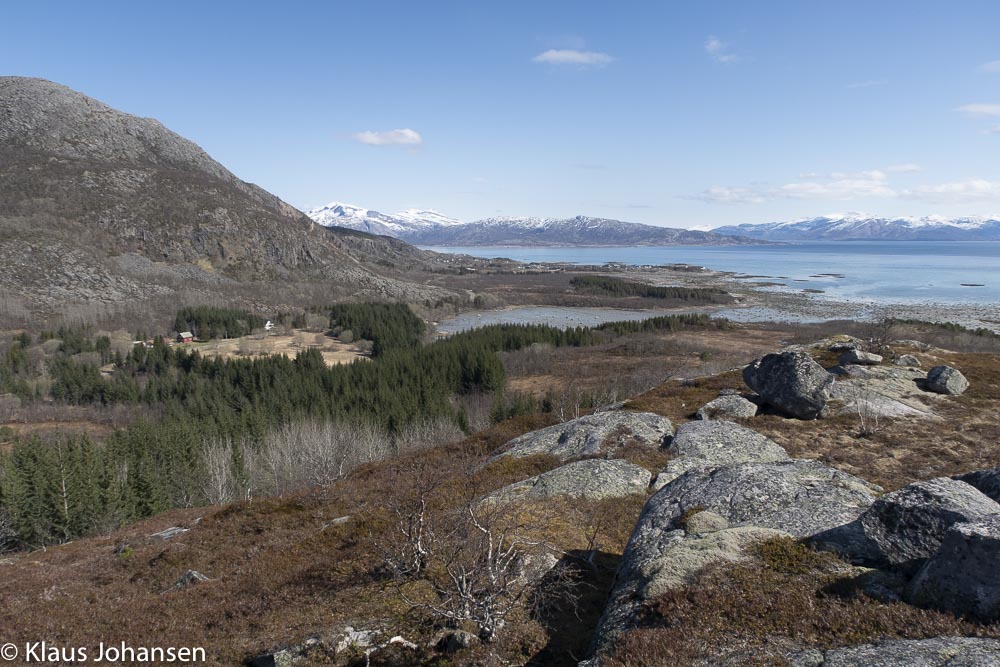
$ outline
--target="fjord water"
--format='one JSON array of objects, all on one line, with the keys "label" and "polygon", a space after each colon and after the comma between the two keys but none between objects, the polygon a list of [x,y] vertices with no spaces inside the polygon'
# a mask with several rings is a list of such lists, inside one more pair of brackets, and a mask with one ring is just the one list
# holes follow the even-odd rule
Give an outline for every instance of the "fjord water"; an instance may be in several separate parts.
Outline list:
[{"label": "fjord water", "polygon": [[636,265],[657,265],[684,263],[756,277],[747,280],[779,283],[775,288],[783,291],[822,290],[818,298],[874,303],[1000,304],[1000,242],[930,242],[852,241],[749,246],[591,247],[427,247],[438,252],[459,253],[482,257],[504,257],[525,262],[557,262],[581,264],[625,263]]}]

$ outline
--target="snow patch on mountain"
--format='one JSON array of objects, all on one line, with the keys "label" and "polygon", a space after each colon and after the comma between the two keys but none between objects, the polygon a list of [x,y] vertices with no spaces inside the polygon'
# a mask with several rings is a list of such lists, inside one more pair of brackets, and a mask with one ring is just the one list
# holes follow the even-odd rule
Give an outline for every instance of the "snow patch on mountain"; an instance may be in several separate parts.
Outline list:
[{"label": "snow patch on mountain", "polygon": [[1000,216],[972,216],[952,218],[937,215],[917,216],[882,217],[853,212],[823,215],[818,217],[759,224],[746,224],[718,227],[713,232],[726,235],[739,235],[757,239],[773,241],[866,240],[1000,240]]}]

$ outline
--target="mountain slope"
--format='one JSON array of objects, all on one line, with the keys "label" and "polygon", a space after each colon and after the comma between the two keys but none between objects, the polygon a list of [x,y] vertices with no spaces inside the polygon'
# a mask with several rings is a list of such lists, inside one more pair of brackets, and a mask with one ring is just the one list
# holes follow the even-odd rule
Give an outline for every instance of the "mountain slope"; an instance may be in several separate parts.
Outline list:
[{"label": "mountain slope", "polygon": [[771,241],[876,240],[902,240],[925,241],[962,240],[1000,240],[1000,217],[971,217],[951,219],[933,216],[919,218],[913,217],[883,218],[858,214],[845,215],[825,216],[801,220],[760,224],[745,224],[715,228],[714,233],[729,235],[739,235],[756,239]]},{"label": "mountain slope", "polygon": [[40,79],[0,76],[0,259],[7,270],[0,274],[0,287],[26,298],[29,309],[53,309],[68,301],[113,303],[196,287],[238,286],[248,281],[326,279],[359,286],[373,283],[392,291],[391,278],[372,280],[369,262],[398,263],[402,255],[411,263],[423,262],[430,255],[388,239],[359,239],[356,233],[323,228],[277,197],[236,177],[197,146],[153,120],[126,114],[64,86]]},{"label": "mountain slope", "polygon": [[332,202],[324,206],[313,209],[308,212],[309,217],[321,225],[328,227],[339,227],[394,237],[401,237],[412,231],[425,229],[430,227],[460,224],[458,220],[450,218],[432,210],[409,209],[392,215],[339,202]]},{"label": "mountain slope", "polygon": [[320,225],[336,226],[392,236],[415,244],[433,246],[487,246],[491,245],[552,246],[663,245],[734,245],[750,241],[706,232],[660,227],[610,219],[579,216],[569,219],[498,217],[464,223],[434,211],[410,210],[391,215],[337,202],[312,210],[307,214]]}]

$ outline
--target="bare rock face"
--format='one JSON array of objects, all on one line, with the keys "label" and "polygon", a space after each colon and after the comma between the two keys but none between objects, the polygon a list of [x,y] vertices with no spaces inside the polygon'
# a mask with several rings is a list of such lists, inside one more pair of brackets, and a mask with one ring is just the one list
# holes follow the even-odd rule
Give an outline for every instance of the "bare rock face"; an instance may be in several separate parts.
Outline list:
[{"label": "bare rock face", "polygon": [[983,621],[992,622],[1000,619],[1000,523],[1000,513],[975,522],[954,524],[946,533],[940,547],[918,572],[911,584],[907,598],[911,603],[973,616]]},{"label": "bare rock face", "polygon": [[589,415],[523,435],[510,441],[503,446],[502,451],[490,460],[495,460],[503,456],[525,457],[540,454],[550,454],[564,461],[611,453],[624,446],[635,445],[656,449],[662,447],[667,439],[673,432],[673,425],[669,419],[652,413],[640,413],[621,411],[615,411]]},{"label": "bare rock face", "polygon": [[782,353],[766,355],[744,368],[743,373],[744,382],[762,397],[764,401],[790,415],[802,419],[813,419],[819,417],[830,396],[830,389],[835,379],[807,353],[802,351],[787,351]]},{"label": "bare rock face", "polygon": [[996,502],[1000,503],[1000,466],[990,469],[975,471],[954,477],[956,479],[971,485]]},{"label": "bare rock face", "polygon": [[[631,626],[644,600],[682,581],[698,566],[716,559],[735,560],[747,544],[778,535],[809,537],[855,520],[874,501],[876,488],[860,479],[813,461],[790,459],[771,463],[747,463],[691,470],[663,487],[647,502],[624,551],[609,600],[595,635],[593,649],[599,652],[611,639]],[[705,521],[694,520],[700,514],[709,514]]]},{"label": "bare rock face", "polygon": [[748,419],[753,417],[757,414],[758,406],[751,401],[739,395],[721,395],[707,403],[697,411],[696,418],[700,420],[731,419]]},{"label": "bare rock face", "polygon": [[933,367],[929,370],[926,381],[926,388],[930,391],[941,394],[954,395],[961,395],[969,386],[969,382],[959,370],[947,365],[941,365]]},{"label": "bare rock face", "polygon": [[534,477],[506,486],[487,497],[506,501],[523,500],[537,500],[559,496],[582,498],[596,500],[626,496],[647,491],[652,474],[646,469],[623,460],[588,459],[570,463]]},{"label": "bare rock face", "polygon": [[890,418],[937,418],[931,405],[937,397],[927,393],[917,385],[926,377],[919,369],[894,366],[869,366],[849,365],[830,370],[838,373],[838,379],[830,390],[830,400],[825,411],[835,415],[856,415],[860,412],[866,415]]},{"label": "bare rock face", "polygon": [[731,422],[714,420],[689,422],[678,427],[677,431],[668,448],[672,458],[655,480],[654,489],[658,489],[693,468],[708,466],[712,467],[737,463],[767,462],[780,461],[789,458],[786,450],[768,438],[750,429]]},{"label": "bare rock face", "polygon": [[859,365],[872,366],[880,364],[884,358],[880,355],[867,352],[857,349],[851,349],[840,354],[837,362],[841,365]]},{"label": "bare rock face", "polygon": [[969,484],[947,478],[938,478],[911,484],[878,499],[860,519],[860,525],[875,551],[867,557],[879,565],[891,565],[912,569],[937,551],[948,529],[956,523],[975,521],[1000,513],[1000,505]]},{"label": "bare rock face", "polygon": [[894,640],[824,651],[816,650],[804,651],[790,657],[792,667],[995,667],[1000,663],[1000,640],[980,638],[956,637],[937,637],[932,639],[910,640]]}]

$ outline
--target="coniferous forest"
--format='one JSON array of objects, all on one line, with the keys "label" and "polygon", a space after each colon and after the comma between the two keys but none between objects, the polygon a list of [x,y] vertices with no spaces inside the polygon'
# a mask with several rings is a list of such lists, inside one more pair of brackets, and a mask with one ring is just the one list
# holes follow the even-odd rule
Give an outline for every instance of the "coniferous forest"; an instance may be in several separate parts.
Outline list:
[{"label": "coniferous forest", "polygon": [[[368,447],[386,454],[412,425],[441,419],[467,431],[469,425],[460,397],[475,394],[495,396],[497,419],[516,414],[520,401],[503,399],[505,373],[499,354],[542,343],[556,347],[593,345],[627,333],[718,325],[705,315],[682,315],[564,330],[542,325],[495,325],[424,344],[424,323],[404,304],[354,304],[329,308],[331,328],[373,341],[371,358],[329,368],[317,349],[304,349],[295,357],[217,358],[156,339],[151,347],[137,343],[126,356],[111,353],[108,339],[77,328],[45,333],[36,342],[26,335],[12,342],[0,371],[0,391],[15,394],[22,402],[50,402],[86,406],[142,405],[160,417],[144,419],[118,430],[101,442],[82,436],[45,443],[32,438],[16,439],[10,451],[0,455],[0,505],[23,545],[38,546],[104,530],[169,509],[219,501],[209,489],[218,486],[218,459],[221,451],[228,484],[248,486],[251,475],[289,465],[291,454],[259,451],[283,428],[300,423],[339,424],[348,429],[363,429],[371,439],[385,441]],[[184,309],[176,320],[203,327],[234,327],[224,311]],[[29,354],[40,343],[59,347],[42,369],[29,363]],[[51,378],[47,394],[28,381],[42,370]],[[345,452],[339,465],[366,460]],[[98,364],[112,364],[113,371],[103,373]]]}]

